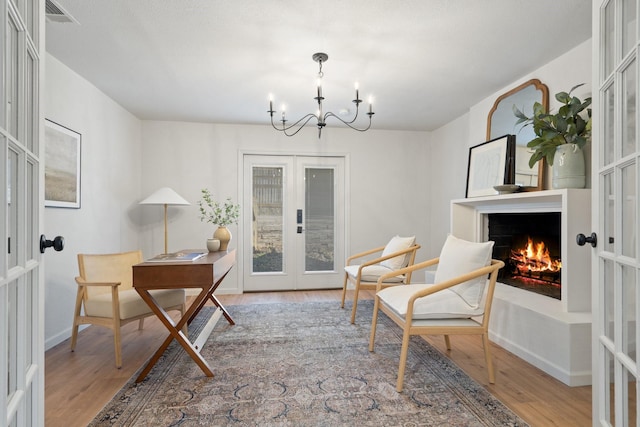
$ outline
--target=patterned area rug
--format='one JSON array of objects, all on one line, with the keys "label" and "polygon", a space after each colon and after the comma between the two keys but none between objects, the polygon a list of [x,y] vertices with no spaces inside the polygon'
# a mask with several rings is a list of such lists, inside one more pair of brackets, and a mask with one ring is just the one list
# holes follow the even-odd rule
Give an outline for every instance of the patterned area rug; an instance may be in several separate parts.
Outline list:
[{"label": "patterned area rug", "polygon": [[[413,337],[410,345],[403,393],[396,393],[395,387],[401,341],[401,330],[382,314],[378,328],[375,353],[369,353],[368,346],[372,301],[363,301],[355,326],[349,323],[350,310],[341,310],[337,302],[242,305],[226,307],[237,324],[232,327],[221,317],[201,353],[215,372],[213,379],[206,376],[175,341],[143,382],[135,385],[136,374],[94,420],[90,426],[366,426],[527,426],[524,422],[445,357],[419,337]],[[190,327],[190,336],[196,335],[210,313],[203,310]]]}]

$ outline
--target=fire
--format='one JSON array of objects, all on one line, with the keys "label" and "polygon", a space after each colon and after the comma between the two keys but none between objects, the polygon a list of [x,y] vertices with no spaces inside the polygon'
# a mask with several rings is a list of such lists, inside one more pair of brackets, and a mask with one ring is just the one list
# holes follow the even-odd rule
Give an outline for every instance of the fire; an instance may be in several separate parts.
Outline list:
[{"label": "fire", "polygon": [[525,274],[533,272],[559,272],[562,266],[560,259],[551,259],[549,252],[543,241],[534,243],[529,236],[526,248],[516,250],[512,250],[511,259],[515,261],[516,267],[520,274]]}]

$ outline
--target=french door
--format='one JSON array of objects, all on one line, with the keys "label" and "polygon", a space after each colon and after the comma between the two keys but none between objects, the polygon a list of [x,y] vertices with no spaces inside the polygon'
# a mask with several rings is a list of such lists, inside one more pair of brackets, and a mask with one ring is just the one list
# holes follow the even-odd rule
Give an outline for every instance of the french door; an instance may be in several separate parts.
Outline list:
[{"label": "french door", "polygon": [[593,154],[593,216],[598,238],[593,261],[593,425],[606,426],[639,426],[638,359],[640,347],[640,329],[636,326],[640,313],[640,246],[637,229],[640,225],[638,188],[640,157],[640,143],[638,121],[638,83],[639,79],[638,56],[640,45],[638,35],[638,0],[595,0],[593,9],[594,23],[594,72],[593,85],[594,111]]},{"label": "french door", "polygon": [[43,175],[40,163],[42,148],[39,138],[42,134],[41,93],[42,72],[41,57],[44,52],[43,21],[44,2],[36,0],[3,0],[0,4],[2,15],[0,31],[4,37],[0,51],[0,168],[0,216],[2,224],[0,228],[0,240],[3,249],[0,258],[0,364],[2,371],[0,375],[0,426],[44,426],[44,291],[39,250],[37,243],[42,220],[43,193],[39,192]]},{"label": "french door", "polygon": [[243,199],[243,287],[244,291],[260,291],[332,288],[340,287],[344,263],[345,231],[345,177],[343,157],[248,155],[244,156],[243,173],[244,178]]}]

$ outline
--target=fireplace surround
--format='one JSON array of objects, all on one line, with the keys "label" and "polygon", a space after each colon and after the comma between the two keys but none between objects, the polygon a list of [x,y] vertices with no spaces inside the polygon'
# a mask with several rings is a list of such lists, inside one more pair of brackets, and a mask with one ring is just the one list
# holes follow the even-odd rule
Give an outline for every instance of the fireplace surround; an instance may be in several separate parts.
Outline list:
[{"label": "fireplace surround", "polygon": [[[455,236],[473,241],[489,241],[489,218],[498,214],[521,215],[529,221],[540,214],[544,214],[545,221],[554,216],[559,219],[558,249],[551,249],[558,253],[561,263],[559,299],[504,284],[500,279],[496,289],[490,324],[490,338],[494,342],[570,386],[587,385],[591,383],[591,251],[575,244],[575,235],[591,228],[591,189],[562,189],[520,193],[453,200],[451,204],[451,231]],[[542,227],[538,224],[537,229],[544,228],[546,232],[549,227]]]}]

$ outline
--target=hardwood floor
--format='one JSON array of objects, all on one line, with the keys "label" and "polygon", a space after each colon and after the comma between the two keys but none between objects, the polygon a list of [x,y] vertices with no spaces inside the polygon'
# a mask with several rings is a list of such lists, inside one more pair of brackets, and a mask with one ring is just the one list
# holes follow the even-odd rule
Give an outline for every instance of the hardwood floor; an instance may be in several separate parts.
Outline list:
[{"label": "hardwood floor", "polygon": [[[68,339],[45,353],[45,407],[47,427],[63,427],[86,426],[102,408],[148,359],[155,351],[168,332],[157,319],[145,319],[145,330],[139,331],[136,323],[126,325],[123,329],[122,340],[123,368],[115,369],[112,334],[108,329],[92,326],[81,332],[75,352],[70,352]],[[481,341],[479,337],[451,337],[452,350],[448,355],[457,365],[532,426],[591,426],[591,387],[569,387],[496,345],[492,343],[492,349],[496,371],[496,385],[488,382]],[[308,291],[253,293],[238,295],[217,295],[221,302],[226,305],[284,302],[333,301],[339,304],[342,292],[338,290]],[[443,337],[424,337],[440,351],[446,354]],[[371,298],[372,294],[366,290],[364,298]]]}]

